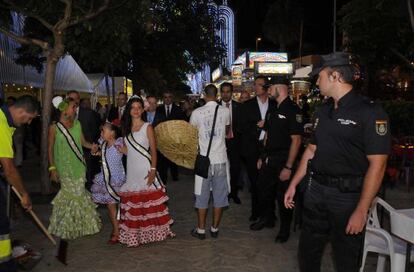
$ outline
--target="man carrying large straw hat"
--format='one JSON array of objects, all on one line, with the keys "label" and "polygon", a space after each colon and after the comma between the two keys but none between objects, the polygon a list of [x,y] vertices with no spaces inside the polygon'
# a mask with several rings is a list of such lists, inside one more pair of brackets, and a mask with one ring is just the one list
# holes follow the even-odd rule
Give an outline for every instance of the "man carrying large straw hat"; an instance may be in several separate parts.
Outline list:
[{"label": "man carrying large straw hat", "polygon": [[203,156],[208,156],[210,163],[208,171],[208,178],[203,178],[196,175],[195,182],[195,206],[198,210],[198,226],[191,231],[191,235],[201,240],[205,239],[205,229],[207,212],[211,189],[213,196],[213,206],[214,208],[213,221],[210,232],[212,238],[218,238],[219,225],[222,215],[222,208],[228,206],[228,193],[230,192],[229,175],[229,171],[225,141],[225,136],[230,124],[230,111],[225,107],[216,104],[217,88],[211,84],[204,87],[205,99],[207,103],[193,112],[189,123],[198,128],[199,144],[199,153]]}]

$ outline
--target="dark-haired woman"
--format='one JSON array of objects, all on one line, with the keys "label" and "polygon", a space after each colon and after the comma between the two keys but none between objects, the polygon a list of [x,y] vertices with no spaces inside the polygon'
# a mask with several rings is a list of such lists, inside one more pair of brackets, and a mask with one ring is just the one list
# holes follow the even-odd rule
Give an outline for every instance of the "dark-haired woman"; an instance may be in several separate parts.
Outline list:
[{"label": "dark-haired woman", "polygon": [[90,193],[85,189],[86,175],[86,168],[83,156],[82,146],[90,149],[96,152],[97,146],[86,141],[83,137],[79,121],[75,120],[77,105],[75,101],[71,99],[62,100],[62,97],[56,97],[53,102],[55,107],[59,109],[60,115],[59,120],[51,125],[49,131],[49,145],[48,149],[49,161],[49,169],[52,180],[60,183],[60,190],[52,202],[53,206],[52,214],[50,220],[49,231],[53,234],[63,239],[75,239],[83,236],[95,234],[99,232],[101,228],[101,221],[96,210],[96,205],[92,200]]},{"label": "dark-haired woman", "polygon": [[157,241],[161,241],[174,236],[170,228],[173,221],[169,214],[168,209],[164,203],[168,200],[163,184],[159,179],[156,170],[157,161],[156,143],[153,129],[151,125],[143,121],[141,117],[144,111],[144,105],[142,100],[138,97],[132,97],[128,102],[122,118],[123,124],[125,146],[119,149],[127,156],[127,181],[121,188],[119,193],[121,197],[120,241],[129,247],[133,247]]},{"label": "dark-haired woman", "polygon": [[118,150],[124,145],[120,130],[116,125],[109,123],[105,123],[102,128],[101,133],[101,139],[99,140],[101,145],[101,151],[96,154],[101,156],[101,172],[94,177],[92,188],[91,186],[92,197],[95,203],[106,204],[108,209],[109,215],[113,228],[111,236],[108,242],[110,244],[114,244],[118,242],[119,238],[119,231],[118,222],[116,217],[117,213],[117,205],[120,201],[120,198],[118,194],[120,187],[124,184],[126,179],[122,159],[123,154]]}]

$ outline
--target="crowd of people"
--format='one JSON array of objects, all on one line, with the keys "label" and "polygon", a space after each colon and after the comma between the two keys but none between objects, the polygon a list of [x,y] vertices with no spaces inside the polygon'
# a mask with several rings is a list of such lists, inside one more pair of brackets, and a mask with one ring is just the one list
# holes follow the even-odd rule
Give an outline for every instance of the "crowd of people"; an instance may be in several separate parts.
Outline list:
[{"label": "crowd of people", "polygon": [[[83,105],[78,92],[72,91],[64,97],[54,97],[53,102],[56,109],[49,133],[49,168],[51,179],[60,183],[60,191],[54,199],[49,231],[62,239],[73,239],[99,232],[102,224],[96,209],[97,204],[106,205],[113,230],[108,240],[110,244],[121,243],[131,247],[164,240],[175,236],[170,227],[173,222],[167,206],[168,197],[165,186],[170,173],[172,180],[179,180],[177,165],[157,151],[154,127],[169,120],[184,120],[198,129],[198,154],[208,158],[209,166],[207,175],[196,172],[194,191],[197,222],[190,235],[204,241],[208,230],[211,238],[217,239],[224,208],[231,202],[241,204],[239,193],[242,177],[247,174],[251,199],[250,230],[255,231],[275,227],[275,221],[281,221],[275,243],[284,243],[289,240],[293,210],[301,201],[303,221],[299,244],[299,262],[301,271],[320,271],[321,259],[326,242],[331,241],[337,271],[357,271],[368,209],[381,184],[390,147],[389,118],[380,106],[360,96],[352,85],[354,69],[345,53],[322,56],[322,62],[313,71],[322,94],[328,98],[314,115],[310,142],[303,151],[304,121],[310,117],[303,114],[309,110],[306,101],[302,101],[302,109],[289,97],[289,79],[282,76],[270,78],[259,75],[254,80],[254,97],[243,91],[238,102],[234,100],[232,83],[222,83],[219,90],[212,84],[205,86],[203,103],[197,106],[190,100],[176,106],[172,92],[164,92],[161,106],[155,96],[147,96],[145,101],[136,95],[129,98],[123,93],[118,94],[117,105],[102,115]],[[23,206],[30,209],[30,202],[17,171],[10,163],[13,153],[11,146],[11,126],[29,122],[39,112],[33,101],[26,97],[21,97],[9,108],[4,108],[0,117],[1,124],[0,144],[9,146],[0,152],[0,158],[9,181],[24,195]],[[207,230],[206,219],[212,195],[213,224]],[[5,220],[0,227],[0,239],[8,233],[8,224]],[[26,114],[24,120],[18,114]]]}]

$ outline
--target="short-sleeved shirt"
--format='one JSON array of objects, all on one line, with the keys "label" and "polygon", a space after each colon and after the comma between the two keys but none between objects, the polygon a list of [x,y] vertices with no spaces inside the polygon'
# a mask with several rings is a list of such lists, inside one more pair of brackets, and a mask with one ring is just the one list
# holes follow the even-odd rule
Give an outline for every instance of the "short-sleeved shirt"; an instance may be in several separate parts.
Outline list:
[{"label": "short-sleeved shirt", "polygon": [[7,107],[3,107],[1,108],[0,109],[0,157],[3,158],[12,158],[14,157],[13,146],[13,142],[12,137],[15,130],[13,126],[13,121],[11,117],[10,113]]},{"label": "short-sleeved shirt", "polygon": [[[210,101],[203,106],[194,110],[191,116],[190,120],[190,124],[194,126],[198,129],[199,144],[200,150],[200,154],[205,156],[207,153],[208,146],[212,129],[213,122],[215,109],[218,104],[214,101]],[[211,147],[209,155],[210,163],[215,164],[223,163],[227,162],[227,157],[225,141],[226,131],[226,126],[230,126],[230,111],[226,108],[222,106],[219,106]]]},{"label": "short-sleeved shirt", "polygon": [[291,135],[302,135],[304,130],[303,125],[303,120],[300,108],[288,97],[280,103],[277,107],[270,108],[266,116],[264,128],[267,133],[267,137],[265,149],[266,155],[270,155],[285,154],[289,151],[291,143]]},{"label": "short-sleeved shirt", "polygon": [[371,101],[364,97],[358,94],[355,90],[351,90],[338,101],[338,106],[335,110],[333,99],[329,99],[326,103],[323,104],[315,114],[314,129],[314,133],[311,139],[311,143],[317,146],[314,156],[311,163],[312,170],[318,173],[333,176],[364,176],[369,166],[367,155],[389,154],[391,147],[391,141],[389,119],[387,115],[380,105]]}]

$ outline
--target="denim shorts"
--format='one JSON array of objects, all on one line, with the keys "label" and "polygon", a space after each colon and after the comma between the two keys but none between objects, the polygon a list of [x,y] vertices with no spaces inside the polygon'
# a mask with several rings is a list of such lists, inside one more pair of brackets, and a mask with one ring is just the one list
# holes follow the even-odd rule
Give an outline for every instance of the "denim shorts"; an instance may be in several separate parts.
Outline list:
[{"label": "denim shorts", "polygon": [[211,192],[213,196],[213,207],[218,208],[225,207],[229,205],[228,200],[228,196],[229,190],[227,182],[227,178],[226,163],[220,164],[214,164],[210,165],[209,170],[208,178],[206,179],[204,178],[202,182],[201,195],[195,195],[195,207],[202,209],[207,209],[209,204]]}]

